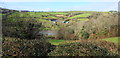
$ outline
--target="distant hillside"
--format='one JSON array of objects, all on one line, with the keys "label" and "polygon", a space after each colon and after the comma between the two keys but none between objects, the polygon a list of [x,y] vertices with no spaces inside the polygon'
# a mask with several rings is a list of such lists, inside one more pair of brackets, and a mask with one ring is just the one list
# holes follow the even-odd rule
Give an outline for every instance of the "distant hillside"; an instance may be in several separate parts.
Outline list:
[{"label": "distant hillside", "polygon": [[18,12],[18,10],[14,10],[10,9],[0,8],[1,12],[0,10],[0,13],[4,14],[9,13]]}]

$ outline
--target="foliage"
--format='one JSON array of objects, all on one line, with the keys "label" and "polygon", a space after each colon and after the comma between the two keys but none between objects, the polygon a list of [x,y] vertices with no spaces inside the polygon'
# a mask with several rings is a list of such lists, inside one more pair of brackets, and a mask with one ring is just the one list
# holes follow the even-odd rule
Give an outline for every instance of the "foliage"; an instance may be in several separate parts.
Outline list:
[{"label": "foliage", "polygon": [[38,39],[34,40],[36,39],[30,40],[16,38],[6,37],[4,39],[3,37],[3,42],[2,46],[3,50],[3,56],[47,56],[47,53],[51,51],[51,47],[54,47],[52,45],[45,40],[45,38],[41,37],[43,38]]},{"label": "foliage", "polygon": [[[19,38],[23,38],[28,39],[26,38],[30,39],[34,39],[37,35],[37,31],[38,32],[43,28],[41,27],[43,25],[41,23],[37,23],[37,21],[30,19],[26,21],[21,21],[14,19],[17,21],[12,22],[14,21],[10,21],[13,19],[9,19],[4,21],[2,22],[4,22],[3,25],[4,30],[3,31],[3,35],[6,36],[15,37]],[[40,29],[39,30],[40,27],[42,28]],[[36,23],[35,24],[35,22],[36,22]],[[36,32],[36,33],[35,34],[35,32]]]},{"label": "foliage", "polygon": [[57,37],[58,39],[71,40],[77,39],[75,35],[74,34],[74,29],[72,28],[63,28],[59,30],[58,33]]},{"label": "foliage", "polygon": [[[89,39],[99,39],[109,37],[114,37],[118,36],[118,32],[117,34],[119,28],[120,28],[118,24],[118,20],[117,17],[119,16],[115,15],[117,13],[112,13],[108,14],[104,13],[106,14],[98,14],[94,15],[92,18],[89,18],[91,19],[87,21],[83,21],[77,22],[71,25],[70,28],[75,28],[73,30],[75,31],[75,35],[79,37],[81,40],[82,36],[81,35],[85,36],[83,35],[84,31],[83,33],[84,30],[87,35],[88,32],[89,35]],[[88,36],[84,35],[87,37],[88,37]],[[114,21],[113,19],[114,17]]]},{"label": "foliage", "polygon": [[51,56],[112,56],[117,54],[114,54],[108,51],[107,49],[99,47],[96,45],[89,43],[69,43],[71,44],[58,45],[55,50],[49,53],[48,55]]},{"label": "foliage", "polygon": [[88,33],[84,31],[83,33],[82,31],[82,35],[83,39],[88,39],[89,37],[89,33]]}]

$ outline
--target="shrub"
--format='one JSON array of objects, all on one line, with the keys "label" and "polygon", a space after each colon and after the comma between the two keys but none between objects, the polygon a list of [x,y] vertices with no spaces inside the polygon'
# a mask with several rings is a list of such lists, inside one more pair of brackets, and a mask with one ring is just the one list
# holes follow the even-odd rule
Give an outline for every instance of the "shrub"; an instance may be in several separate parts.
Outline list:
[{"label": "shrub", "polygon": [[[30,19],[24,18],[21,20],[20,19],[18,20],[15,18],[16,21],[13,21],[13,19],[10,19],[10,18],[6,20],[3,20],[3,36],[14,37],[28,39],[35,39],[35,36],[37,36],[37,33],[41,30],[43,29],[42,23],[38,23],[36,20],[29,18]],[[26,20],[26,21],[25,22],[25,20]],[[35,32],[36,32],[36,33],[35,34]]]},{"label": "shrub", "polygon": [[75,33],[74,29],[70,28],[62,28],[64,29],[60,29],[58,32],[58,33],[57,37],[61,39],[70,40],[74,40],[76,37],[74,33]]},{"label": "shrub", "polygon": [[89,33],[87,32],[82,32],[82,35],[83,39],[88,39],[89,37]]},{"label": "shrub", "polygon": [[47,56],[47,53],[51,52],[53,50],[52,46],[53,47],[50,43],[47,42],[45,38],[35,39],[37,40],[33,39],[35,40],[30,40],[15,38],[13,38],[9,37],[11,38],[6,37],[4,38],[3,39],[3,43],[2,47],[3,51],[2,49],[3,53],[3,56]]},{"label": "shrub", "polygon": [[77,42],[79,43],[73,43],[60,45],[56,47],[56,49],[48,54],[50,56],[114,56],[118,54],[113,54],[113,53],[108,51],[107,49],[99,47],[96,45],[89,43],[81,43]]}]

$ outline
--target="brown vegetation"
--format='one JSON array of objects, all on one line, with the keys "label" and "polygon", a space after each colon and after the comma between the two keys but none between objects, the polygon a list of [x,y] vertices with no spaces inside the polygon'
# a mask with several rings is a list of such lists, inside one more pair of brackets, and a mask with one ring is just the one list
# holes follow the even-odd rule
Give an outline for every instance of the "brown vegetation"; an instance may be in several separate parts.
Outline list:
[{"label": "brown vegetation", "polygon": [[[118,31],[120,28],[118,24],[118,17],[117,13],[102,13],[100,14],[96,14],[91,17],[90,20],[86,21],[77,22],[75,23],[71,26],[61,29],[60,30],[59,36],[60,35],[64,34],[63,35],[64,38],[68,37],[72,37],[71,36],[73,34],[75,35],[73,36],[80,37],[76,39],[86,39],[84,38],[89,39],[97,39],[110,37],[114,37],[118,36]],[[71,31],[69,30],[73,30],[74,33],[71,34]],[[72,39],[74,38],[70,38]]]}]

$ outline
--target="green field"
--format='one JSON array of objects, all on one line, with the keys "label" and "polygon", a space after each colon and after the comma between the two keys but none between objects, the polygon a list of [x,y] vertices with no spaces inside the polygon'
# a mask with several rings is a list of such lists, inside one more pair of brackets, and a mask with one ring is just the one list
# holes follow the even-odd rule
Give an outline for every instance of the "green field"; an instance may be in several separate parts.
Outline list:
[{"label": "green field", "polygon": [[66,41],[64,40],[60,40],[52,39],[48,39],[48,42],[52,44],[53,45],[58,45]]},{"label": "green field", "polygon": [[[70,43],[75,42],[75,40],[64,40],[52,39],[48,39],[49,40],[47,41],[53,45],[59,45],[65,43],[65,42]],[[120,41],[117,40],[120,38],[120,37],[114,37],[112,38],[106,38],[102,40],[104,40],[110,42],[116,43],[120,42]]]},{"label": "green field", "polygon": [[120,37],[112,37],[114,38],[110,38],[102,39],[110,42],[112,42],[116,43],[120,42],[120,40],[119,42]]},{"label": "green field", "polygon": [[91,15],[92,14],[89,14],[85,13],[87,14],[82,14],[73,16],[66,19],[72,19],[82,17],[87,17]]},{"label": "green field", "polygon": [[67,40],[55,39],[48,39],[48,42],[52,44],[53,45],[58,45],[71,43],[76,42],[76,40]]},{"label": "green field", "polygon": [[37,19],[38,22],[49,22],[47,20],[41,19]]}]

